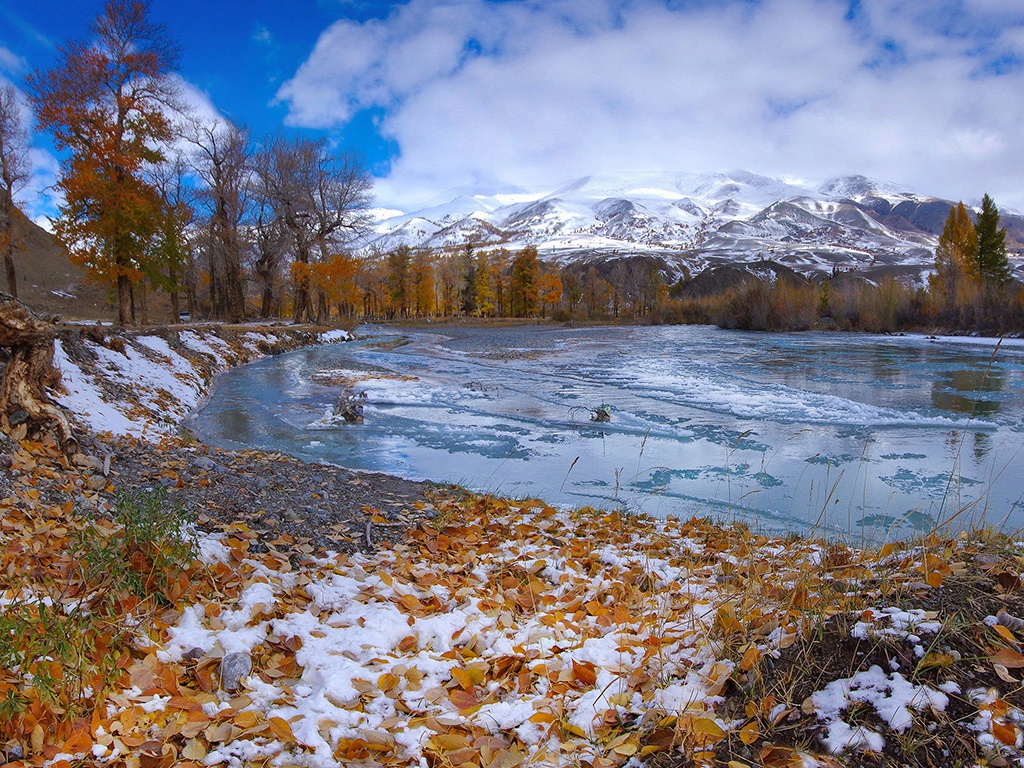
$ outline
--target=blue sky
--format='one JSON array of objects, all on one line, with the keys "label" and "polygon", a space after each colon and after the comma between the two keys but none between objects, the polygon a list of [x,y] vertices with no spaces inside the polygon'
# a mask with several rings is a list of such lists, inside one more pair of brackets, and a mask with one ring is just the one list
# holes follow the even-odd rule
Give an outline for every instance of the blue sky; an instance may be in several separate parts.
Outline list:
[{"label": "blue sky", "polygon": [[[915,191],[974,202],[987,190],[1002,206],[1024,209],[1024,2],[1009,0],[412,0],[392,3],[352,0],[152,0],[151,12],[183,46],[180,72],[198,109],[248,126],[257,138],[281,128],[328,136],[337,147],[362,152],[376,177],[379,204],[411,208],[458,188],[482,192],[508,186],[552,186],[585,174],[622,171],[748,171],[814,181],[854,172],[895,182]],[[95,0],[0,2],[0,77],[21,86],[28,72],[51,65],[57,43],[83,36],[103,4]],[[34,195],[57,171],[46,137],[36,138],[34,189],[24,195],[32,214],[44,212],[48,203]]]}]

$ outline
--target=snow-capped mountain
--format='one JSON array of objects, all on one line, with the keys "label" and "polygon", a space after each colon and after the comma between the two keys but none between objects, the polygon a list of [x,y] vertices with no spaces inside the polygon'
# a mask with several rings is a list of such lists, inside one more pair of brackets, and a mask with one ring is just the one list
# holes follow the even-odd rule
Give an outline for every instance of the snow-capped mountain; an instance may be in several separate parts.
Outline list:
[{"label": "snow-capped mountain", "polygon": [[[450,200],[408,213],[384,212],[377,221],[372,244],[385,250],[401,244],[435,249],[458,248],[470,243],[479,248],[536,246],[545,260],[563,263],[642,256],[655,257],[671,272],[695,274],[709,266],[769,260],[784,264],[809,277],[820,276],[838,269],[875,275],[904,274],[920,280],[933,263],[935,247],[952,202],[901,190],[897,185],[856,176],[833,179],[817,186],[740,171],[726,174],[649,173],[592,175],[546,190],[473,195],[463,191]],[[1019,248],[1024,217],[1004,215],[1010,248]]]}]

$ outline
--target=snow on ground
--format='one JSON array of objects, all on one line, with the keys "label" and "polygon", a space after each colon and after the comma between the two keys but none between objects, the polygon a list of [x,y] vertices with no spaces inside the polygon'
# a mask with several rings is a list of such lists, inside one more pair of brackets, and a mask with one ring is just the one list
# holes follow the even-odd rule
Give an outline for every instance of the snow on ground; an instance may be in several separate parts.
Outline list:
[{"label": "snow on ground", "polygon": [[[396,765],[430,765],[453,744],[509,752],[526,764],[562,766],[595,760],[612,749],[623,758],[639,750],[641,731],[620,728],[641,718],[686,717],[710,739],[731,727],[715,710],[738,664],[710,639],[730,596],[707,528],[669,521],[648,530],[615,517],[509,505],[498,515],[448,531],[425,529],[420,540],[374,556],[332,557],[294,573],[285,561],[268,568],[268,558],[236,552],[237,598],[228,606],[215,599],[186,607],[162,636],[150,636],[160,663],[243,652],[260,659],[241,696],[211,692],[201,703],[213,713],[229,707],[277,727],[211,744],[204,763],[234,765],[257,754],[277,765],[338,766],[365,749]],[[779,583],[793,582],[819,557],[816,546],[792,546],[779,558],[779,547],[765,546],[751,554],[776,566]],[[746,648],[745,654],[771,654],[794,635],[784,627]],[[232,552],[221,544],[207,543],[208,562],[232,562]],[[150,699],[125,691],[142,708]]]},{"label": "snow on ground", "polygon": [[[236,346],[212,333],[184,330],[178,333],[179,351],[164,338],[153,335],[105,337],[103,344],[87,339],[80,340],[86,354],[96,359],[84,366],[71,357],[62,340],[55,341],[55,366],[61,375],[62,387],[53,392],[54,399],[70,411],[73,420],[92,431],[134,436],[156,441],[175,432],[176,427],[207,393],[213,374],[229,365],[256,359],[264,354],[263,349],[280,341],[280,336],[264,331],[246,331]],[[331,336],[331,340],[341,340],[349,335],[342,331]]]}]

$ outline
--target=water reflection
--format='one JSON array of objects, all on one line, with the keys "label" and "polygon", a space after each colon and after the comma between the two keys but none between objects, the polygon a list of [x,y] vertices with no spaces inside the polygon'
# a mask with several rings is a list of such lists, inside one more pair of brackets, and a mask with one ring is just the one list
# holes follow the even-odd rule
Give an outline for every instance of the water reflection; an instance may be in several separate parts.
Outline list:
[{"label": "water reflection", "polygon": [[1007,384],[1006,378],[996,366],[989,366],[978,368],[975,360],[960,358],[957,367],[939,371],[932,385],[931,397],[933,405],[937,408],[962,414],[972,417],[990,417],[999,414],[1001,410],[1001,399],[997,396],[1003,392]]}]

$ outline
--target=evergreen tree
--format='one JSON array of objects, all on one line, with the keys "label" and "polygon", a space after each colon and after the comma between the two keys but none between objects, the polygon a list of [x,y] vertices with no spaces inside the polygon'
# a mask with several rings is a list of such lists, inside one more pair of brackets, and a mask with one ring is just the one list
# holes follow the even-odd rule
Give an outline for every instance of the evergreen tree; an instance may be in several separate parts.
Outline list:
[{"label": "evergreen tree", "polygon": [[978,273],[986,284],[1002,287],[1010,281],[1010,273],[1006,250],[1006,228],[999,228],[1000,215],[997,208],[989,195],[985,194],[982,201],[982,206],[976,226],[977,238],[977,261]]},{"label": "evergreen tree", "polygon": [[460,254],[460,269],[462,279],[460,297],[460,308],[462,313],[469,316],[478,314],[479,306],[479,291],[477,265],[472,244],[466,243]]}]

